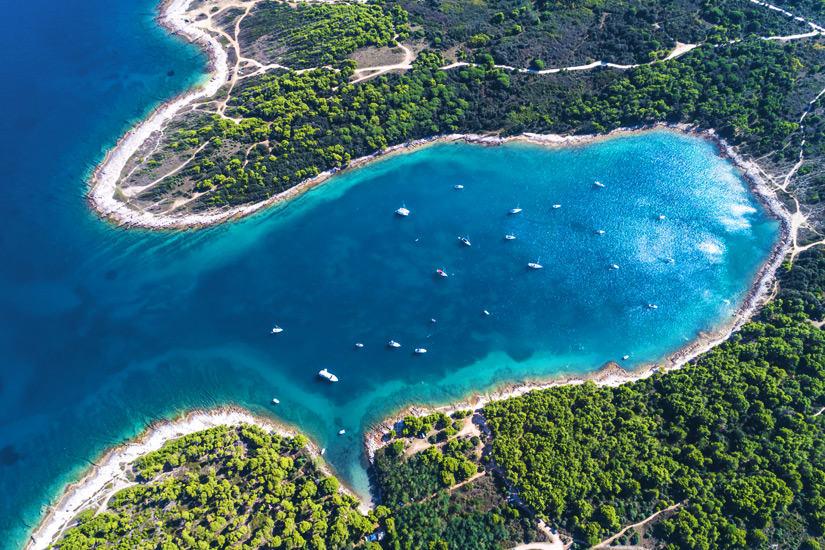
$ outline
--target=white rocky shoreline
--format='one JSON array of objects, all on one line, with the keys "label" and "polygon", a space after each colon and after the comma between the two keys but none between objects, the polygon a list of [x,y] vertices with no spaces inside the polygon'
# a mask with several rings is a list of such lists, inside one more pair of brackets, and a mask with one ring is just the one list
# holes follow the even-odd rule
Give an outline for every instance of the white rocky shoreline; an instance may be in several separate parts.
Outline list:
[{"label": "white rocky shoreline", "polygon": [[[176,419],[161,421],[149,426],[137,437],[107,451],[81,479],[67,486],[57,503],[51,506],[25,546],[25,550],[45,550],[60,538],[72,524],[73,519],[84,510],[94,508],[101,510],[112,495],[134,484],[126,475],[129,465],[138,459],[161,448],[167,442],[194,433],[219,426],[236,426],[244,424],[257,426],[269,433],[274,433],[286,437],[292,437],[300,433],[268,419],[256,416],[242,408],[230,406],[212,410],[194,410]],[[316,457],[320,455],[317,445],[309,439],[307,445],[311,456]],[[358,498],[353,492],[342,486],[341,490]],[[333,472],[322,464],[321,469],[329,474]]]}]

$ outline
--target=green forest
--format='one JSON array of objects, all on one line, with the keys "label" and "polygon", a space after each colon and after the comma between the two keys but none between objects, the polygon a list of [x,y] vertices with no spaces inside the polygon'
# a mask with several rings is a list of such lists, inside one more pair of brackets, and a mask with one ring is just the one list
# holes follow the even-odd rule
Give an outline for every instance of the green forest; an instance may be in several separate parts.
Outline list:
[{"label": "green forest", "polygon": [[357,510],[358,500],[340,492],[337,478],[323,475],[307,452],[306,439],[300,435],[290,438],[267,433],[256,426],[217,427],[172,441],[131,465],[137,484],[119,492],[108,502],[108,511],[96,515],[90,510],[81,514],[74,526],[52,548],[66,550],[118,548],[171,550],[184,549],[205,549],[309,548],[313,550],[360,547],[370,548],[363,538],[377,530],[385,518],[380,508],[366,517]]},{"label": "green forest", "polygon": [[146,192],[157,199],[172,186],[191,177],[197,191],[209,192],[201,198],[203,207],[263,200],[319,173],[345,166],[349,161],[399,143],[446,133],[473,133],[499,127],[502,136],[528,131],[542,133],[593,133],[660,121],[681,122],[714,128],[735,143],[744,143],[754,156],[781,148],[798,126],[792,119],[791,91],[805,70],[800,60],[824,57],[823,51],[804,45],[782,46],[773,42],[753,40],[718,48],[702,47],[679,59],[624,72],[608,69],[579,74],[535,75],[509,72],[494,68],[480,55],[478,61],[487,65],[440,71],[445,62],[441,53],[420,53],[412,70],[403,75],[383,76],[354,86],[346,81],[354,68],[346,63],[340,73],[326,68],[300,73],[281,71],[242,83],[229,102],[227,116],[243,118],[240,124],[215,115],[190,129],[181,129],[167,148],[182,156],[208,142],[184,171],[168,179],[167,183]]}]

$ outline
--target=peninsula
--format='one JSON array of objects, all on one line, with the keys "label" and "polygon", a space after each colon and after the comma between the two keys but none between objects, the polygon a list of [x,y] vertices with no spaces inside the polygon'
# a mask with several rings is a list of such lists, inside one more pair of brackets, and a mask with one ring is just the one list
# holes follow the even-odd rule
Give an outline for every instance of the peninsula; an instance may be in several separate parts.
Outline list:
[{"label": "peninsula", "polygon": [[96,210],[122,224],[151,227],[193,227],[228,219],[290,197],[341,170],[389,151],[441,139],[469,139],[490,143],[513,136],[538,136],[540,142],[574,142],[621,128],[637,128],[665,122],[714,131],[749,168],[780,192],[787,192],[792,175],[801,203],[788,205],[801,214],[818,194],[822,132],[818,100],[825,85],[822,27],[804,17],[819,15],[802,7],[801,15],[752,0],[728,0],[717,5],[589,2],[579,7],[528,2],[521,5],[420,2],[333,2],[292,4],[278,1],[175,0],[164,6],[160,22],[209,49],[214,74],[206,86],[164,105],[120,141],[94,173],[90,198]]}]

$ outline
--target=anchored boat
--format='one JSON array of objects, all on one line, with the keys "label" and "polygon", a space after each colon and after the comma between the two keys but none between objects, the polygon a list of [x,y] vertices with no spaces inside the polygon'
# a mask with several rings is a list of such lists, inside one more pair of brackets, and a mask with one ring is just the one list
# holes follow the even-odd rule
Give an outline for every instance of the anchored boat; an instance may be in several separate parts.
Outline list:
[{"label": "anchored boat", "polygon": [[320,377],[321,377],[331,382],[336,382],[339,380],[338,377],[331,373],[325,368],[318,373]]}]

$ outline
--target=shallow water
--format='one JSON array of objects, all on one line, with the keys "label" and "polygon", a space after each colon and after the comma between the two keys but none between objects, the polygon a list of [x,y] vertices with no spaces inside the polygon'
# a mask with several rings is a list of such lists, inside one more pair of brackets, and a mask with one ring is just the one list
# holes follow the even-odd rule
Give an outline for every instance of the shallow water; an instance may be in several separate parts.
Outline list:
[{"label": "shallow water", "polygon": [[[24,31],[13,30],[22,59],[2,68],[15,73],[15,86],[0,90],[5,105],[22,105],[3,120],[4,201],[0,202],[0,285],[0,536],[11,547],[21,545],[46,503],[105,449],[137,433],[150,422],[192,408],[234,403],[297,425],[327,448],[326,458],[361,492],[367,487],[360,461],[363,429],[410,402],[443,403],[507,382],[593,370],[628,353],[627,368],[660,358],[730,319],[778,236],[778,227],[749,193],[738,172],[705,140],[662,130],[558,150],[517,143],[493,148],[462,144],[438,145],[391,157],[333,179],[296,200],[238,222],[195,232],[124,231],[96,220],[83,203],[86,176],[132,120],[200,78],[205,59],[153,26],[149,3],[40,2],[11,5]],[[336,384],[323,383],[314,374],[325,366],[342,379]],[[413,213],[406,219],[392,214],[403,202]],[[528,270],[526,264],[540,259],[544,270]],[[473,247],[460,246],[457,236],[469,236]],[[267,334],[275,322],[285,329],[280,335]],[[385,347],[391,337],[403,344],[399,350]],[[427,347],[427,355],[414,356],[413,347]],[[447,270],[448,278],[434,276],[438,267]],[[523,213],[507,215],[517,205]]]}]

